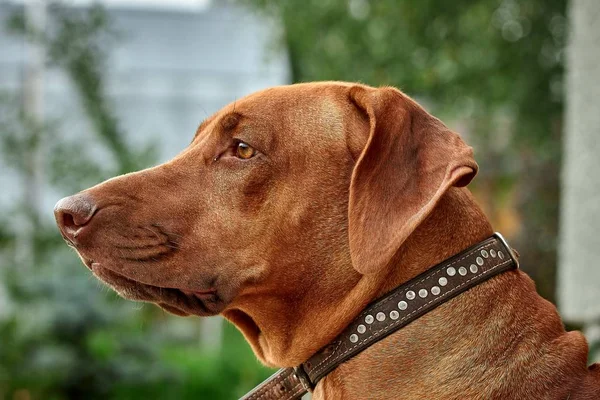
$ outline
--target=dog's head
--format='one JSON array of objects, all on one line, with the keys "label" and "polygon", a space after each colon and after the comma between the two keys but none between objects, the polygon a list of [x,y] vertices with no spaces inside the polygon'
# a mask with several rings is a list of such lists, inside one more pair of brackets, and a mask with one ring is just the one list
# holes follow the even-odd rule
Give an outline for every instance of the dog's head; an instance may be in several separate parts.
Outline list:
[{"label": "dog's head", "polygon": [[399,90],[340,83],[319,83],[278,87],[258,92],[223,108],[200,125],[189,147],[171,161],[149,169],[114,178],[59,202],[54,212],[62,234],[96,276],[126,298],[152,302],[175,314],[213,315],[224,311],[248,336],[259,329],[254,321],[261,316],[249,315],[250,303],[262,302],[264,307],[286,307],[284,313],[300,312],[304,296],[314,296],[313,288],[325,288],[328,296],[342,296],[341,292],[365,276],[381,271],[415,228],[424,220],[450,185],[465,186],[478,170],[470,149],[458,137]]}]

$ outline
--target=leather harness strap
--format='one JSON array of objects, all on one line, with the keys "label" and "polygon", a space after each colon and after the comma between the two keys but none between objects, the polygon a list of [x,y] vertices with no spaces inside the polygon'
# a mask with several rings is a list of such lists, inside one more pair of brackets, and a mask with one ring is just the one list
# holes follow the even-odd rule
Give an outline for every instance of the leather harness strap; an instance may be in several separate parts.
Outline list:
[{"label": "leather harness strap", "polygon": [[331,343],[322,349],[301,365],[294,368],[285,368],[280,370],[243,397],[240,400],[292,400],[299,399],[306,393],[313,390],[316,384],[336,367],[385,337],[408,324],[446,301],[502,272],[519,267],[517,256],[498,232],[493,236],[429,269],[371,304]]}]

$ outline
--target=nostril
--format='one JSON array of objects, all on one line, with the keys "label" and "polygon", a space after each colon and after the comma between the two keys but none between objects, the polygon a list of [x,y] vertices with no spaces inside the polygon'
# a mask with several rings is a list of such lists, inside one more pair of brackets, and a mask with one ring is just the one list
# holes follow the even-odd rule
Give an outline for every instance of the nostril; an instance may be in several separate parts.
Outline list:
[{"label": "nostril", "polygon": [[79,225],[75,223],[74,218],[71,214],[67,213],[63,213],[62,218],[63,219],[62,224],[65,228],[71,228],[77,226],[75,225]]},{"label": "nostril", "polygon": [[62,212],[57,218],[57,223],[62,234],[71,244],[75,244],[75,240],[78,234],[78,231],[83,227],[76,223],[74,217],[70,214],[66,212]]},{"label": "nostril", "polygon": [[56,204],[54,212],[57,224],[64,237],[72,242],[73,242],[79,231],[90,221],[97,210],[97,208],[95,204],[88,195],[82,194],[71,196],[61,200]]}]

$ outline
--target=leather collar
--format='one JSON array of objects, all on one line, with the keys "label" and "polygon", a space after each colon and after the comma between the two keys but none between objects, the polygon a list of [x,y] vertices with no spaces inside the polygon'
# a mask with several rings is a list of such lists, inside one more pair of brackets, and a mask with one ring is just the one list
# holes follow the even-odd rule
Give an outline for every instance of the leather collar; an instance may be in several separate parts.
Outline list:
[{"label": "leather collar", "polygon": [[338,366],[370,346],[459,294],[505,271],[519,268],[518,258],[499,232],[493,236],[444,261],[395,289],[383,297],[370,304],[333,342],[326,346],[301,365],[293,368],[285,368],[280,370],[243,397],[240,400],[291,400],[300,399],[306,392],[311,392],[319,381]]}]

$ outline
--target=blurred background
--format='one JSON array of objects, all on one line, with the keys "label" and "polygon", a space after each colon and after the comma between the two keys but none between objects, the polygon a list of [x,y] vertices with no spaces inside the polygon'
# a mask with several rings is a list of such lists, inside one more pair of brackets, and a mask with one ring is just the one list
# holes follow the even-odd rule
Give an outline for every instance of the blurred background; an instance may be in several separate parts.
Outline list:
[{"label": "blurred background", "polygon": [[600,254],[600,112],[600,2],[593,0],[437,0],[407,1],[385,0],[228,0],[118,0],[86,1],[0,0],[0,399],[236,399],[273,372],[260,366],[237,330],[219,317],[203,319],[173,317],[153,306],[124,301],[96,281],[64,243],[54,225],[52,212],[55,201],[117,174],[144,168],[170,159],[187,145],[199,123],[224,105],[261,88],[295,82],[319,80],[344,80],[399,87],[461,134],[474,148],[481,172],[470,186],[496,227],[520,253],[522,266],[535,280],[540,294],[558,305],[569,329],[583,329],[590,341],[590,356],[597,359],[600,340],[600,269],[595,262]]}]

